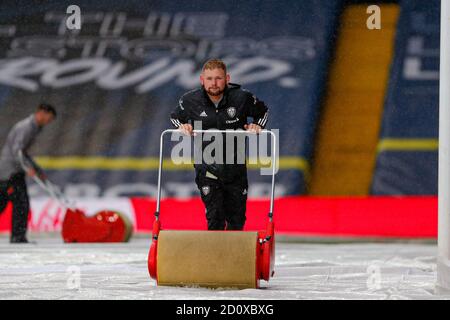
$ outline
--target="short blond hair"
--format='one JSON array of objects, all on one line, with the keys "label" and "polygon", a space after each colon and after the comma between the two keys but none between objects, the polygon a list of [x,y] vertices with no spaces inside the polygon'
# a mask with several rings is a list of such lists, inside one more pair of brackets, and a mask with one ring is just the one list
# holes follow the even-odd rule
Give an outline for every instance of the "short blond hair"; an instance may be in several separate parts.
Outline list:
[{"label": "short blond hair", "polygon": [[227,74],[227,69],[225,64],[222,60],[218,59],[209,59],[203,66],[202,71],[203,73],[206,69],[211,70],[216,69],[220,69],[224,70],[225,74]]}]

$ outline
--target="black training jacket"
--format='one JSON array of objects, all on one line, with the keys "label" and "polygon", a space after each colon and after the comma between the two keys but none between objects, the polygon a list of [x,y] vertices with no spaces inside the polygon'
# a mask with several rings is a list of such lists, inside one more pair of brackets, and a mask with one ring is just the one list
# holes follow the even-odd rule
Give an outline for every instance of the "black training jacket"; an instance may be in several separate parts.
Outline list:
[{"label": "black training jacket", "polygon": [[[244,125],[249,123],[248,118],[252,118],[252,122],[265,128],[268,118],[268,107],[254,95],[237,84],[229,83],[217,108],[207,95],[206,90],[202,87],[185,93],[180,99],[176,107],[170,116],[172,124],[177,128],[182,124],[191,124],[197,129],[193,122],[201,122],[201,126],[203,130],[214,129],[224,130],[231,129],[235,130],[240,129],[244,130]],[[237,175],[243,174],[243,170],[245,170],[245,165],[235,164],[231,165],[203,164],[201,165],[195,165],[196,171],[204,174],[208,171],[219,178],[225,180],[231,180]],[[211,142],[203,142],[203,149]]]}]

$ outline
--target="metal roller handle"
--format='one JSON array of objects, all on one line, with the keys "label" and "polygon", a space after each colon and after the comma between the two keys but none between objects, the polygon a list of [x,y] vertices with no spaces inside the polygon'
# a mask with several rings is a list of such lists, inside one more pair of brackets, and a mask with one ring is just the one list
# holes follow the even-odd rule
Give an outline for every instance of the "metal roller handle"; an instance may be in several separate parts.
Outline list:
[{"label": "metal roller handle", "polygon": [[[158,175],[157,200],[155,215],[156,220],[159,220],[160,205],[161,197],[161,181],[162,177],[163,157],[163,146],[164,136],[168,133],[176,133],[184,134],[178,129],[167,129],[162,132],[160,138],[159,164]],[[268,130],[262,130],[259,134],[270,134],[273,139],[272,158],[272,179],[271,190],[270,203],[269,220],[272,221],[273,219],[274,203],[275,191],[275,187],[276,155],[275,151],[277,146],[276,136],[272,131]],[[224,130],[193,130],[192,133],[208,133],[243,134],[248,135],[257,134],[252,132],[236,130],[238,131]]]}]

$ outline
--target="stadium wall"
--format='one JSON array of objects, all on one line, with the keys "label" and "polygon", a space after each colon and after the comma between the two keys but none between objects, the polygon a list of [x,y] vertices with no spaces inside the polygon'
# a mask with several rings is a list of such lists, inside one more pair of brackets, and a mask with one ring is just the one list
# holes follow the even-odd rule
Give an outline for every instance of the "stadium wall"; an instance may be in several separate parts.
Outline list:
[{"label": "stadium wall", "polygon": [[[386,239],[400,238],[409,239],[413,238],[434,239],[437,235],[437,197],[334,197],[330,198],[310,197],[286,197],[276,200],[275,205],[274,218],[277,235],[334,238],[368,238],[372,237]],[[148,198],[112,198],[110,199],[78,199],[77,206],[88,215],[93,215],[102,210],[116,210],[128,216],[133,224],[136,233],[151,233],[156,201]],[[161,204],[161,220],[163,229],[188,230],[206,230],[206,222],[203,205],[200,198],[182,199],[164,199]],[[47,199],[33,199],[29,225],[32,232],[60,232],[64,213],[55,202]],[[251,199],[248,203],[246,230],[265,229],[269,204],[268,200]],[[11,219],[11,206],[0,217],[0,232],[9,232]]]}]

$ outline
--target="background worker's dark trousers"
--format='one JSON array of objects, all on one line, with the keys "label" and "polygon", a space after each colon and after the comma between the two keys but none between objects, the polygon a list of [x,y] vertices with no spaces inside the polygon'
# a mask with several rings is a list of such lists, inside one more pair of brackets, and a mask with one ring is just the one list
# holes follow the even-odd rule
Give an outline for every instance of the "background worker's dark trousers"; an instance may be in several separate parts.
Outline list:
[{"label": "background worker's dark trousers", "polygon": [[11,201],[13,206],[11,239],[22,239],[26,236],[28,217],[30,205],[29,204],[29,200],[25,178],[25,173],[17,173],[8,180],[6,181],[0,181],[0,215],[4,211],[9,201]]}]

